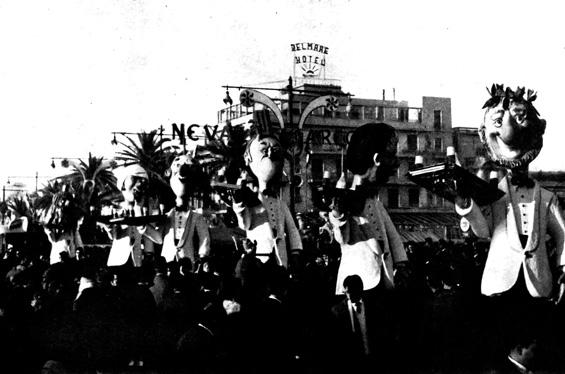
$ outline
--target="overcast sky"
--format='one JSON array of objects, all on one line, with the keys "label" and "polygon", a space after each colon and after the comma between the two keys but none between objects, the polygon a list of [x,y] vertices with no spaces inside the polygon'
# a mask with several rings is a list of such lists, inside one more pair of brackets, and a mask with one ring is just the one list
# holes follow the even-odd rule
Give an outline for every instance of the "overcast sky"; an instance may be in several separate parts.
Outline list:
[{"label": "overcast sky", "polygon": [[52,175],[51,157],[87,157],[89,151],[98,156],[112,156],[111,131],[148,131],[163,125],[169,131],[171,123],[216,124],[216,113],[223,105],[224,85],[251,85],[286,80],[292,72],[291,42],[310,41],[328,46],[327,77],[340,79],[344,90],[365,98],[379,98],[383,89],[396,89],[396,99],[407,99],[410,105],[421,106],[421,96],[451,97],[454,126],[478,127],[482,116],[481,107],[487,97],[486,87],[495,82],[512,86],[523,85],[538,91],[536,106],[548,123],[544,148],[532,168],[546,170],[565,169],[562,147],[565,130],[563,99],[565,56],[565,24],[560,2],[527,1],[472,1],[466,3],[455,1],[233,1],[95,0],[48,1],[0,0],[0,121],[2,140],[0,147],[0,185],[10,176]]}]

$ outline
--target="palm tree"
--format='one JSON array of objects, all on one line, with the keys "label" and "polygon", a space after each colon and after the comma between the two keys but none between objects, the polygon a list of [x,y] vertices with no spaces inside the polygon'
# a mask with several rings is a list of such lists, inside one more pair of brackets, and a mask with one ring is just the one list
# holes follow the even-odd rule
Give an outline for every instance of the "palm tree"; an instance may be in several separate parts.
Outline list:
[{"label": "palm tree", "polygon": [[18,195],[13,195],[9,197],[6,201],[6,205],[8,210],[17,217],[26,217],[32,220],[33,216],[33,211],[27,195],[17,194]]},{"label": "palm tree", "polygon": [[36,195],[32,199],[32,209],[34,213],[34,219],[39,220],[39,217],[42,211],[48,209],[51,204],[54,195],[61,192],[63,184],[56,180],[53,181],[48,181],[46,185],[39,190],[38,190]]},{"label": "palm tree", "polygon": [[88,161],[79,160],[79,163],[69,162],[72,167],[72,172],[62,178],[74,188],[74,193],[82,209],[86,212],[88,211],[99,212],[103,205],[110,205],[116,200],[120,198],[119,192],[116,186],[116,178],[111,169],[115,163],[113,160],[105,161],[103,157],[94,157],[89,153]]},{"label": "palm tree", "polygon": [[222,139],[215,139],[208,142],[204,147],[197,149],[197,158],[203,166],[205,166],[210,174],[216,174],[221,170],[223,171],[225,180],[229,183],[235,183],[241,174],[241,171],[245,169],[245,165],[243,157],[245,150],[249,133],[243,126],[232,126],[229,122],[226,124],[228,137],[227,143]]},{"label": "palm tree", "polygon": [[164,143],[170,139],[160,137],[157,133],[157,129],[148,133],[144,132],[137,134],[137,139],[126,136],[128,142],[117,142],[124,148],[117,152],[116,161],[124,161],[124,166],[138,164],[144,168],[148,173],[150,178],[164,181],[164,174],[169,165],[168,162],[171,154],[168,151],[170,147],[164,147]]},{"label": "palm tree", "polygon": [[149,132],[142,132],[137,134],[137,138],[126,136],[127,141],[124,142],[118,141],[122,148],[120,151],[116,152],[116,161],[123,161],[123,166],[138,164],[147,171],[149,178],[149,186],[148,193],[150,197],[156,198],[161,202],[167,205],[171,204],[174,200],[165,175],[168,168],[172,155],[170,146],[164,146],[169,139],[163,137],[157,133],[157,129]]},{"label": "palm tree", "polygon": [[89,153],[88,161],[79,160],[79,163],[68,161],[73,170],[61,179],[71,186],[75,202],[82,212],[83,218],[80,228],[81,235],[85,243],[98,243],[107,239],[104,235],[100,235],[97,229],[96,222],[96,217],[100,216],[103,207],[113,205],[122,198],[121,194],[116,185],[116,178],[111,170],[115,165],[115,161],[93,156]]},{"label": "palm tree", "polygon": [[69,162],[73,169],[73,171],[65,177],[73,184],[78,183],[83,185],[85,189],[95,189],[102,190],[116,184],[116,179],[111,170],[113,164],[112,161],[105,161],[103,157],[97,157],[93,156],[89,153],[88,161],[79,160],[79,163]]},{"label": "palm tree", "polygon": [[19,219],[22,224],[21,217],[27,219],[26,231],[26,235],[15,235],[10,240],[14,247],[24,249],[32,254],[48,253],[50,246],[46,238],[42,228],[38,221],[38,214],[35,208],[36,194],[18,194],[10,196],[5,202],[6,209],[10,212],[11,220],[10,218],[11,225]]}]

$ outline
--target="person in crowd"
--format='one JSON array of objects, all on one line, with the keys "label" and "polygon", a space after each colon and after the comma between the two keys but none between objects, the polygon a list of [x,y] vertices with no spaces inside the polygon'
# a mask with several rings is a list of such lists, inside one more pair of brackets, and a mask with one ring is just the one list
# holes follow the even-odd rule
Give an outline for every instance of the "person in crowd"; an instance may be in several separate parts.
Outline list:
[{"label": "person in crowd", "polygon": [[378,341],[382,339],[377,333],[381,324],[378,320],[379,316],[375,312],[375,304],[363,295],[364,284],[361,277],[356,274],[346,276],[343,282],[343,287],[346,297],[332,307],[331,309],[336,337],[335,342],[339,345],[337,349],[342,356],[338,359],[343,359],[347,364],[354,368],[359,369],[366,365],[368,360],[374,358],[380,348],[377,345]]},{"label": "person in crowd", "polygon": [[155,300],[156,305],[159,310],[162,307],[163,299],[165,295],[171,292],[171,286],[170,281],[167,275],[167,270],[166,261],[163,257],[159,257],[155,259],[154,268],[154,275],[152,284],[149,288]]},{"label": "person in crowd", "polygon": [[90,262],[82,266],[78,290],[73,305],[73,311],[75,323],[74,328],[76,332],[77,341],[74,347],[75,356],[71,362],[78,368],[83,368],[87,370],[100,370],[123,364],[119,359],[119,353],[122,345],[117,333],[121,328],[121,320],[119,320],[115,304],[104,286],[99,283],[99,269]]},{"label": "person in crowd", "polygon": [[[162,244],[162,236],[152,222],[141,226],[131,226],[124,224],[111,224],[106,226],[107,231],[112,243],[107,262],[107,266],[121,266],[127,263],[131,264],[135,267],[141,267],[143,258],[143,250],[152,251],[153,243]],[[126,167],[118,177],[117,186],[121,190],[124,200],[122,207],[122,211],[117,215],[141,216],[146,214],[146,192],[149,178],[146,170],[136,163]]]},{"label": "person in crowd", "polygon": [[125,343],[127,349],[126,356],[128,360],[128,366],[143,367],[146,359],[150,352],[149,349],[154,325],[156,321],[157,312],[157,308],[152,294],[147,286],[140,283],[138,278],[139,274],[134,271],[134,268],[120,267],[115,269],[113,286],[114,284],[114,289],[112,293],[119,316],[120,322],[122,320]]},{"label": "person in crowd", "polygon": [[240,286],[241,300],[244,307],[255,305],[264,297],[266,292],[265,283],[265,270],[263,264],[256,256],[256,242],[252,242],[247,238],[242,241],[244,252],[236,264],[234,272],[234,278],[238,281]]},{"label": "person in crowd", "polygon": [[[552,305],[549,300],[554,297],[560,301],[565,290],[563,271],[565,264],[565,219],[556,195],[542,187],[528,176],[528,165],[539,153],[542,147],[546,121],[540,118],[533,104],[537,95],[531,90],[519,87],[515,90],[494,84],[489,92],[491,96],[484,105],[484,121],[479,130],[480,138],[487,150],[491,160],[506,172],[497,187],[505,193],[501,198],[481,209],[463,188],[457,189],[456,212],[470,222],[473,233],[480,238],[490,238],[490,247],[483,273],[481,285],[481,293],[489,297],[497,314],[494,325],[499,328],[494,336],[502,338],[497,347],[498,358],[505,357],[519,342],[523,346],[531,346],[524,341],[537,340],[540,351],[549,330]],[[546,243],[550,237],[555,247],[551,253]],[[529,360],[520,363],[525,366],[532,365],[533,359]],[[519,360],[521,356],[516,354],[512,360]]]}]

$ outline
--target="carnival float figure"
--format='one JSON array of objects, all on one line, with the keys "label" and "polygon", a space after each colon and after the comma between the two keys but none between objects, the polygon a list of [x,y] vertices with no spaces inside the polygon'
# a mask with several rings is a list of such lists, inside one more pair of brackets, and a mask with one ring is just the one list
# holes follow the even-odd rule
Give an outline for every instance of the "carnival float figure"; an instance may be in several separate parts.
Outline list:
[{"label": "carnival float figure", "polygon": [[248,239],[256,243],[256,256],[264,263],[270,260],[277,265],[288,268],[298,264],[302,245],[300,235],[289,208],[280,195],[280,187],[284,164],[284,150],[278,135],[270,129],[263,129],[257,126],[252,126],[251,132],[244,155],[245,164],[249,170],[253,181],[246,181],[245,176],[242,180],[242,187],[233,194],[233,209],[237,217],[238,226],[245,231]]},{"label": "carnival float figure", "polygon": [[377,197],[378,187],[384,185],[397,166],[396,151],[397,139],[394,128],[384,123],[369,123],[355,129],[348,146],[345,159],[345,168],[354,174],[350,187],[346,189],[345,172],[339,180],[331,212],[329,216],[334,232],[335,239],[341,246],[341,259],[338,271],[336,286],[336,294],[344,294],[343,284],[346,277],[355,274],[361,277],[365,291],[372,290],[377,288],[390,289],[397,283],[404,283],[408,275],[407,258],[401,238],[383,205]]},{"label": "carnival float figure", "polygon": [[175,156],[167,172],[171,188],[176,196],[174,208],[168,212],[163,232],[163,246],[161,255],[169,262],[184,258],[189,258],[193,264],[205,257],[210,256],[210,234],[207,222],[202,215],[194,210],[190,203],[191,198],[194,194],[196,187],[201,184],[204,175],[199,169],[196,161],[188,154]]},{"label": "carnival float figure", "polygon": [[50,260],[50,264],[54,264],[62,261],[62,256],[67,256],[70,258],[75,258],[77,249],[83,247],[82,239],[78,230],[83,214],[77,203],[71,186],[65,184],[61,190],[51,196],[50,204],[44,209],[40,209],[38,220],[43,227],[48,239],[51,244]]},{"label": "carnival float figure", "polygon": [[142,263],[144,251],[153,252],[153,243],[162,244],[162,237],[160,233],[153,222],[139,222],[135,225],[129,224],[135,222],[132,218],[139,217],[148,216],[148,209],[146,192],[149,178],[146,170],[137,164],[133,164],[126,167],[117,179],[117,187],[121,190],[124,200],[121,206],[121,210],[114,214],[119,218],[123,218],[123,220],[104,225],[112,241],[112,245],[107,262],[107,266],[120,266],[130,263],[135,267],[140,267]]},{"label": "carnival float figure", "polygon": [[531,369],[534,348],[542,345],[551,327],[549,317],[552,304],[550,298],[560,299],[563,294],[563,267],[565,263],[565,220],[556,195],[540,186],[538,182],[528,177],[528,165],[536,158],[542,147],[546,121],[541,118],[532,103],[538,96],[531,90],[519,87],[515,90],[494,84],[489,92],[490,97],[484,105],[484,121],[479,130],[480,138],[486,149],[489,157],[505,174],[497,186],[505,195],[491,204],[480,207],[463,187],[457,191],[456,212],[469,221],[472,230],[478,237],[490,239],[490,247],[481,282],[481,290],[495,306],[492,310],[497,314],[493,318],[495,331],[492,336],[502,338],[496,348],[504,359],[510,350],[510,360]]}]

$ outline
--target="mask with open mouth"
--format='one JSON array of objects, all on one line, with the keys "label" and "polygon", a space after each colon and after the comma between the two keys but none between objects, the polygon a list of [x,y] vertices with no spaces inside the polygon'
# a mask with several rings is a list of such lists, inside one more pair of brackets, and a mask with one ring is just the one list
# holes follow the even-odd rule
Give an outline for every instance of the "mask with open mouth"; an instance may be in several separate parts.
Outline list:
[{"label": "mask with open mouth", "polygon": [[177,198],[177,205],[182,205],[190,195],[199,190],[203,190],[208,181],[207,176],[202,170],[199,164],[189,155],[179,155],[174,158],[168,171],[169,177],[169,182],[172,190]]},{"label": "mask with open mouth", "polygon": [[509,88],[504,89],[504,85],[493,85],[489,92],[491,96],[484,105],[485,113],[483,124],[479,129],[479,136],[493,162],[502,167],[509,169],[524,168],[537,157],[543,145],[543,135],[545,131],[546,121],[539,118],[539,114],[532,103],[538,97],[533,91],[518,87],[515,91]]}]

